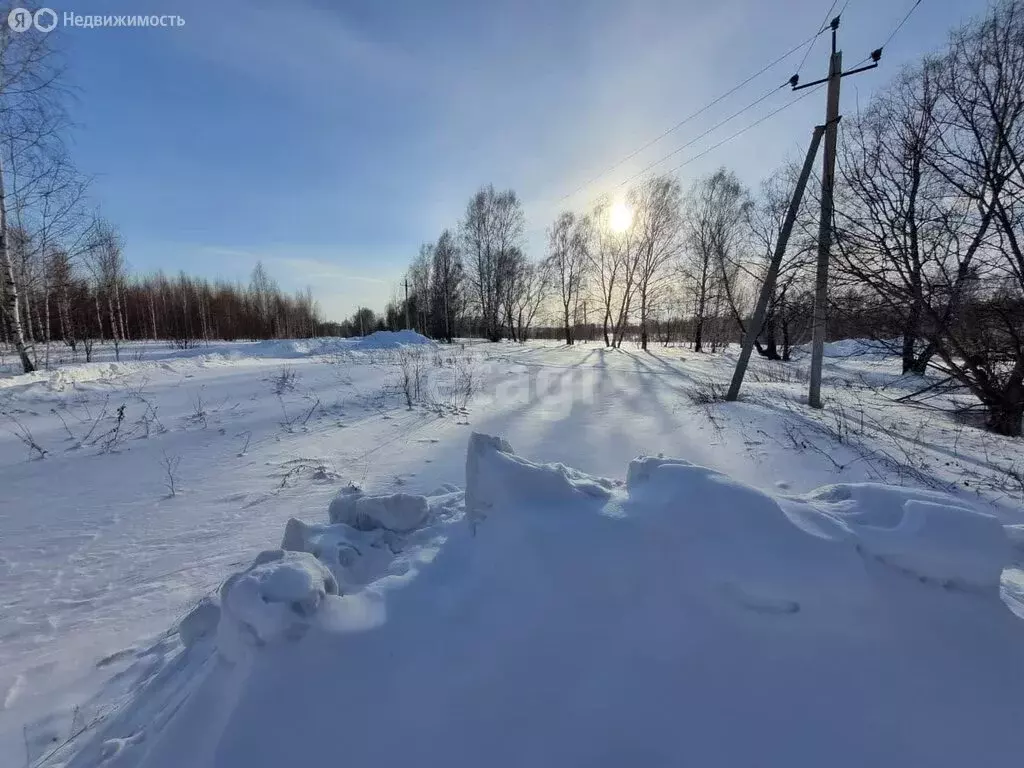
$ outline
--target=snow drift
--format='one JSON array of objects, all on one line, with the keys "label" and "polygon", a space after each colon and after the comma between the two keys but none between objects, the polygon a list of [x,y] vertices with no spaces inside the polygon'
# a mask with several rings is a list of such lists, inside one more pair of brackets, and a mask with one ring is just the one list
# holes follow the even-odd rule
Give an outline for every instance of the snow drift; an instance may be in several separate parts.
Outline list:
[{"label": "snow drift", "polygon": [[99,765],[105,744],[117,744],[117,766],[221,766],[225,768],[294,765],[426,766],[817,765],[1009,765],[1020,757],[1019,725],[1024,719],[1024,625],[999,599],[999,577],[1011,550],[997,521],[938,494],[873,485],[835,485],[801,496],[772,496],[693,463],[660,457],[633,460],[623,483],[523,459],[501,438],[474,434],[468,447],[465,496],[446,488],[431,496],[371,496],[349,488],[332,503],[327,525],[289,522],[281,550],[261,554],[251,568],[227,580],[217,606],[203,605],[180,627],[191,657],[207,659],[193,678],[176,686],[155,717],[151,691],[76,757],[73,766]]},{"label": "snow drift", "polygon": [[401,330],[399,331],[376,331],[366,336],[355,339],[351,342],[353,348],[358,350],[387,349],[410,345],[431,345],[435,342],[412,330]]}]

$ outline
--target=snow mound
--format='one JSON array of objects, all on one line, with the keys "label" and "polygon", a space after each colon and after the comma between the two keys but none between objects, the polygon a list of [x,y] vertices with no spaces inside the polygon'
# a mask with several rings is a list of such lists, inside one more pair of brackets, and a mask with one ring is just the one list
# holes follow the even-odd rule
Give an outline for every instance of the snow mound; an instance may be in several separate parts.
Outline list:
[{"label": "snow mound", "polygon": [[360,489],[350,486],[339,493],[331,503],[328,510],[329,519],[333,523],[342,523],[350,526],[357,530],[368,531],[380,528],[398,532],[406,532],[421,526],[428,515],[428,504],[425,496],[400,493],[378,496],[365,495]]},{"label": "snow mound", "polygon": [[467,513],[474,519],[482,519],[499,502],[530,501],[547,505],[553,505],[581,499],[603,500],[609,498],[616,483],[608,479],[591,477],[559,463],[549,464],[536,464],[516,455],[508,442],[499,437],[474,432],[470,438],[467,452],[465,505]]},{"label": "snow mound", "polygon": [[1010,561],[1010,545],[1002,524],[994,517],[955,506],[909,500],[904,503],[904,513],[898,525],[892,528],[861,526],[855,528],[858,538],[866,550],[881,560],[925,579],[933,579],[947,586],[972,587],[982,589],[998,589],[1003,568]]},{"label": "snow mound", "polygon": [[389,530],[360,531],[347,524],[310,525],[293,518],[287,524],[284,538],[281,545],[283,550],[309,553],[330,570],[338,586],[338,593],[343,595],[353,593],[386,571],[403,545],[402,538]]},{"label": "snow mound", "polygon": [[352,348],[358,350],[389,349],[409,345],[434,345],[433,341],[422,335],[412,330],[402,330],[400,331],[376,331],[364,337],[356,339],[352,342]]},{"label": "snow mound", "polygon": [[332,572],[314,557],[304,552],[270,550],[260,554],[248,569],[229,578],[220,590],[222,608],[220,617],[218,645],[231,656],[238,646],[262,646],[278,640],[297,640],[303,635],[327,596],[338,594],[338,587]]},{"label": "snow mound", "polygon": [[[232,644],[274,645],[273,652],[245,654],[246,663],[209,665],[153,725],[142,695],[138,717],[123,716],[97,738],[115,743],[147,728],[146,740],[122,754],[121,767],[327,765],[342,760],[353,765],[517,768],[526,765],[697,765],[713,768],[764,764],[858,768],[865,765],[1010,765],[1019,760],[1019,724],[1024,716],[1024,624],[999,600],[998,577],[1010,554],[1002,526],[940,494],[874,485],[830,486],[799,497],[765,493],[705,467],[670,458],[639,458],[629,465],[625,484],[522,458],[500,437],[473,434],[466,456],[465,519],[457,513],[460,493],[446,486],[441,497],[369,496],[352,487],[332,501],[327,525],[288,521],[281,550],[264,553],[224,585],[217,648],[233,662]],[[213,611],[190,618],[195,636],[206,637]]]},{"label": "snow mound", "polygon": [[802,497],[812,508],[837,520],[862,552],[925,581],[934,581],[948,587],[988,590],[998,590],[1003,571],[1012,559],[1012,528],[1003,526],[996,517],[966,507],[942,493],[868,483],[828,485]]},{"label": "snow mound", "polygon": [[193,646],[202,639],[212,636],[219,622],[221,612],[219,602],[211,597],[204,597],[180,622],[178,628],[179,637],[186,648]]}]

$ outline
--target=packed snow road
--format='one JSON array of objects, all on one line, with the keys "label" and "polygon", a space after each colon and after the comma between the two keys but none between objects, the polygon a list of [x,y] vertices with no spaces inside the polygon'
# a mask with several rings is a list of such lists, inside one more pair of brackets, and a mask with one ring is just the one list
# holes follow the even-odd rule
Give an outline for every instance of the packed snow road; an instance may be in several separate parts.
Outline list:
[{"label": "packed snow road", "polygon": [[[914,476],[896,477],[878,457],[867,460],[843,441],[810,450],[812,426],[794,411],[777,407],[798,383],[762,384],[762,400],[710,407],[692,395],[728,371],[729,360],[679,351],[606,350],[598,345],[503,344],[445,348],[421,345],[413,359],[396,345],[334,341],[220,345],[186,352],[146,346],[143,354],[23,377],[0,378],[0,487],[5,488],[0,508],[0,763],[16,765],[55,754],[95,732],[145,683],[164,674],[170,657],[165,630],[261,550],[276,547],[288,518],[317,519],[338,490],[350,482],[375,492],[433,493],[465,483],[465,446],[471,430],[501,435],[536,461],[561,462],[596,476],[620,477],[635,456],[665,454],[723,471],[756,487],[805,491],[830,482],[890,479],[914,484]],[[1020,522],[1016,505],[996,499],[995,512],[1009,522]],[[958,435],[958,450],[965,462],[982,438]],[[838,362],[831,369],[835,378],[851,377]],[[988,442],[986,452],[998,457],[1003,447]],[[407,387],[410,369],[421,389]]]}]

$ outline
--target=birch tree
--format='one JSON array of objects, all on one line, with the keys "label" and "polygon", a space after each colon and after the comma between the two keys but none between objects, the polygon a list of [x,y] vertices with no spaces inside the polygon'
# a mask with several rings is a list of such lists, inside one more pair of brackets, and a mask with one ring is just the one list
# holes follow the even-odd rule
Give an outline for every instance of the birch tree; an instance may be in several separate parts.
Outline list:
[{"label": "birch tree", "polygon": [[628,199],[633,212],[631,252],[626,256],[636,263],[632,271],[639,309],[640,340],[643,351],[648,348],[650,319],[667,284],[670,265],[677,260],[681,250],[682,220],[681,211],[682,193],[678,182],[670,176],[652,178],[630,192]]},{"label": "birch tree", "polygon": [[66,121],[61,105],[63,65],[52,48],[52,37],[44,34],[14,33],[6,23],[0,26],[0,272],[0,309],[24,371],[29,372],[35,368],[30,352],[26,324],[29,320],[22,312],[22,298],[16,272],[11,234],[12,219],[8,206],[12,203],[7,175],[11,166],[30,154],[45,150],[47,144],[55,142]]},{"label": "birch tree", "polygon": [[548,267],[554,279],[562,311],[564,336],[567,345],[574,345],[574,326],[575,312],[583,289],[585,270],[589,260],[588,245],[591,238],[590,230],[591,224],[588,217],[578,217],[571,212],[562,212],[548,231],[549,253],[547,259]]}]

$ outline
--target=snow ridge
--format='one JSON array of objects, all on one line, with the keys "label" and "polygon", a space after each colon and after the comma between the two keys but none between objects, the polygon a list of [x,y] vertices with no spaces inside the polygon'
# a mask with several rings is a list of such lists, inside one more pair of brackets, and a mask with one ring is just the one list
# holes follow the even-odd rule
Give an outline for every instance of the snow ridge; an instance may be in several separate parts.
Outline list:
[{"label": "snow ridge", "polygon": [[188,654],[210,660],[153,715],[157,691],[143,691],[131,712],[117,719],[69,764],[93,767],[115,754],[118,767],[327,765],[342,751],[348,764],[473,766],[671,764],[912,765],[1008,764],[1019,750],[1013,726],[1024,716],[1023,625],[999,599],[1000,575],[1012,556],[1006,533],[998,521],[939,494],[871,484],[834,485],[799,496],[770,495],[688,461],[652,456],[630,462],[625,483],[586,475],[562,465],[531,463],[499,437],[474,433],[467,449],[465,494],[447,487],[432,495],[368,495],[355,486],[343,490],[330,505],[328,525],[289,520],[280,550],[265,552],[223,585],[218,600],[199,605],[177,628]]}]

